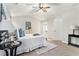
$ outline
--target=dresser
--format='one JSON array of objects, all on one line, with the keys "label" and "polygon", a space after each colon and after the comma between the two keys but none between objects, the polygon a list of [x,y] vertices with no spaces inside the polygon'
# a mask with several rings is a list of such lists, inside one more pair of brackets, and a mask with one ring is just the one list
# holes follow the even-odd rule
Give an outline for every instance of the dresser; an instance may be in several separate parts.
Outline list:
[{"label": "dresser", "polygon": [[78,29],[74,29],[73,32],[73,34],[68,34],[68,45],[70,45],[74,46],[79,47],[79,32],[78,34],[79,30]]}]

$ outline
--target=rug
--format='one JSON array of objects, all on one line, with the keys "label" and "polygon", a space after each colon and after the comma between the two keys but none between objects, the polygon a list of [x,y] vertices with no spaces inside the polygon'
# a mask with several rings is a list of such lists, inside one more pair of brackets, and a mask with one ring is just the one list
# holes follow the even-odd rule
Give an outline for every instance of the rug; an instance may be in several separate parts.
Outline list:
[{"label": "rug", "polygon": [[35,52],[40,55],[41,54],[42,54],[56,47],[57,47],[57,45],[50,43],[48,43],[47,46],[41,47],[41,48],[36,50]]}]

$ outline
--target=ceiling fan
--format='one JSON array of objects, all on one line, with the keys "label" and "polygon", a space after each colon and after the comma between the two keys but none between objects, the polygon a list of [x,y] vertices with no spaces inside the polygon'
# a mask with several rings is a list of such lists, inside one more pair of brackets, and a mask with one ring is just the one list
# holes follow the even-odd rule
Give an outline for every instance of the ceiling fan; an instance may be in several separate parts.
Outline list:
[{"label": "ceiling fan", "polygon": [[39,3],[37,7],[32,6],[34,9],[35,7],[37,12],[41,10],[44,12],[47,12],[47,9],[51,7],[49,6],[45,3]]}]

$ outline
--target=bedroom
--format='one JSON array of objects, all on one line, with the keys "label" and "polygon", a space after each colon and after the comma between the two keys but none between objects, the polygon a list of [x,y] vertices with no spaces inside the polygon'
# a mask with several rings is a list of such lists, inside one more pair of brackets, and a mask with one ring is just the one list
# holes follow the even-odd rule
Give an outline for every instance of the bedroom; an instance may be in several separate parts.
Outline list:
[{"label": "bedroom", "polygon": [[[44,36],[48,41],[55,43],[55,44],[59,44],[56,46],[56,49],[60,45],[60,43],[62,43],[65,44],[66,43],[67,44],[68,43],[68,34],[72,34],[73,32],[72,28],[71,28],[73,25],[79,25],[78,23],[79,23],[79,20],[78,20],[79,18],[78,15],[79,15],[79,8],[78,7],[79,7],[79,4],[75,4],[75,3],[50,3],[43,5],[45,7],[46,5],[48,8],[45,10],[44,9],[41,9],[41,8],[39,9],[39,6],[40,4],[33,4],[33,3],[5,3],[5,4],[3,4],[3,6],[5,11],[5,13],[7,16],[6,16],[6,20],[5,21],[3,16],[3,20],[1,21],[1,23],[0,23],[0,30],[9,30],[9,32],[13,32],[15,30],[15,28],[20,28],[25,31],[24,31],[26,34],[35,34],[36,33],[36,34],[41,34],[44,35]],[[54,51],[52,53],[51,52],[49,53],[47,52],[48,50],[46,50],[44,55],[55,55],[54,53],[56,53],[56,55],[79,55],[79,52],[77,50],[79,49],[75,47],[70,46],[66,45],[66,47],[65,47],[67,50],[64,49],[64,51],[61,51],[61,49],[60,49],[60,52],[58,53],[56,51]],[[38,54],[35,54],[35,52],[32,51],[31,53],[22,54],[26,56],[26,55],[39,55],[41,53],[41,55],[43,55],[42,52],[38,53]],[[31,29],[30,30],[26,30],[26,22],[30,22],[31,23]],[[67,51],[68,52],[68,50],[74,51],[75,54],[73,54],[70,52],[65,54],[64,51]],[[45,50],[39,49],[40,51],[44,51]],[[76,50],[75,52],[74,50]],[[78,54],[76,54],[77,52]],[[62,48],[63,48],[63,45]],[[4,24],[4,23],[6,23]],[[71,49],[71,48],[73,48]],[[54,50],[52,49],[52,50]],[[34,50],[34,51],[36,51]],[[51,51],[49,50],[49,51]],[[64,43],[63,42],[64,42]],[[35,44],[35,43],[34,44]],[[68,48],[67,47],[68,47]],[[49,49],[49,48],[48,48]],[[63,49],[62,49],[63,50]],[[38,50],[37,50],[38,51]],[[58,50],[57,50],[58,51]],[[48,53],[48,54],[47,54]]]}]

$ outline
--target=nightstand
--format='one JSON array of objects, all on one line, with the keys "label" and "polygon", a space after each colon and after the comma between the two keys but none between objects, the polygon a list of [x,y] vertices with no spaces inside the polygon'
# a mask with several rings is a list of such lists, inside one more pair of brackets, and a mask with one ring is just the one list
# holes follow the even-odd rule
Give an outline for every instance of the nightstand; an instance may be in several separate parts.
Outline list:
[{"label": "nightstand", "polygon": [[68,37],[68,45],[71,45],[79,47],[79,35],[71,34],[69,34]]}]

